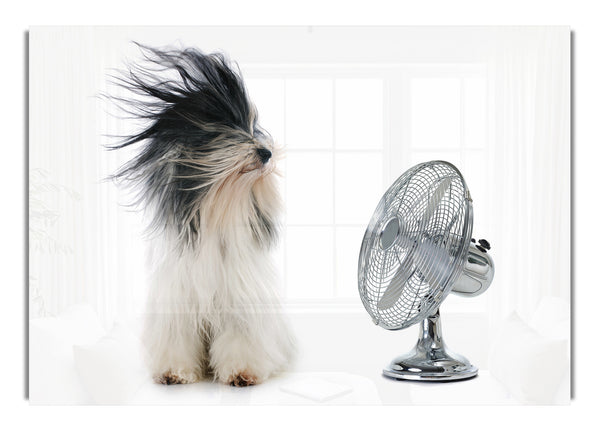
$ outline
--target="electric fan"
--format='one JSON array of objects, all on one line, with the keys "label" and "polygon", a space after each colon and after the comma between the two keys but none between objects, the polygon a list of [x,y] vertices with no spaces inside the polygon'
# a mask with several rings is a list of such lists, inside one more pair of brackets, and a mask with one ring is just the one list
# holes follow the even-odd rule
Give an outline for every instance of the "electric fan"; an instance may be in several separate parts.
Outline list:
[{"label": "electric fan", "polygon": [[476,296],[487,290],[494,276],[494,265],[489,253],[490,245],[484,238],[477,243],[471,238],[473,218],[472,201],[465,181],[456,167],[446,161],[431,161],[414,166],[397,179],[382,197],[366,230],[360,251],[358,271],[358,283],[361,300],[375,324],[389,330],[404,329],[420,321],[420,332],[417,344],[408,354],[396,358],[382,371],[385,376],[397,379],[432,381],[460,380],[476,376],[478,370],[465,358],[447,349],[442,337],[439,306],[450,292],[464,296]]}]

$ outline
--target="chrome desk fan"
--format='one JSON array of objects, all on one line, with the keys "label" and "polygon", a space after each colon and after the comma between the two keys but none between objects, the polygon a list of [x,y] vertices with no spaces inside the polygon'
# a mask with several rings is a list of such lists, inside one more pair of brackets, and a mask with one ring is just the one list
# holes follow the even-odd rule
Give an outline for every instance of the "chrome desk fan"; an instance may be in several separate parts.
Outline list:
[{"label": "chrome desk fan", "polygon": [[464,296],[476,296],[487,290],[494,277],[494,263],[488,252],[491,244],[482,239],[477,243],[471,239],[473,216],[471,196],[462,175],[454,165],[443,161],[431,161],[414,166],[397,179],[382,197],[366,230],[360,251],[358,271],[358,287],[363,304],[375,324],[389,330],[403,329],[420,322],[420,333],[416,346],[407,354],[396,358],[382,371],[385,376],[397,379],[432,381],[460,380],[476,376],[478,369],[462,356],[452,352],[446,346],[442,337],[439,306],[450,292]]}]

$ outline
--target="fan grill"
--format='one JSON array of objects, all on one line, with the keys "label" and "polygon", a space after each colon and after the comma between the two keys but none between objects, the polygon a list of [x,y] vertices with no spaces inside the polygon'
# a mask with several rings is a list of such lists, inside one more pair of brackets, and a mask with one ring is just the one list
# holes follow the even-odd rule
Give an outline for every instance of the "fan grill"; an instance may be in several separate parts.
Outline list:
[{"label": "fan grill", "polygon": [[[375,322],[388,329],[403,329],[433,313],[450,291],[453,284],[464,266],[472,229],[472,208],[467,187],[459,171],[448,162],[436,161],[417,165],[398,178],[381,199],[371,220],[363,239],[360,255],[358,273],[360,295],[365,307]],[[397,234],[392,244],[382,244],[381,237],[389,221],[398,218]]]}]

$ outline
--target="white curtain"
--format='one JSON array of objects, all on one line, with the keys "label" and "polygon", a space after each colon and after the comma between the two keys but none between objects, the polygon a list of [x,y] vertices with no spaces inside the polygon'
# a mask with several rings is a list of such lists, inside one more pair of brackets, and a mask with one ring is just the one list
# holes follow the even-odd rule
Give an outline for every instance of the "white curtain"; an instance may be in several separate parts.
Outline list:
[{"label": "white curtain", "polygon": [[570,56],[569,28],[526,27],[498,30],[496,50],[490,58],[490,138],[492,143],[488,163],[492,197],[488,213],[494,234],[493,253],[497,269],[493,287],[489,290],[493,318],[498,319],[514,309],[525,317],[529,316],[543,296],[557,296],[569,301],[570,297]]},{"label": "white curtain", "polygon": [[58,314],[71,304],[89,303],[108,327],[115,318],[131,315],[135,306],[134,295],[144,283],[143,245],[139,215],[118,204],[128,202],[123,193],[105,178],[130,156],[127,151],[109,152],[104,146],[112,141],[105,135],[125,133],[123,123],[106,111],[112,106],[101,98],[102,93],[108,93],[108,74],[122,63],[125,50],[133,48],[127,44],[115,44],[101,37],[102,33],[86,27],[35,29],[30,33],[30,103],[29,107],[30,145],[30,240],[29,244],[30,270],[30,318]]}]

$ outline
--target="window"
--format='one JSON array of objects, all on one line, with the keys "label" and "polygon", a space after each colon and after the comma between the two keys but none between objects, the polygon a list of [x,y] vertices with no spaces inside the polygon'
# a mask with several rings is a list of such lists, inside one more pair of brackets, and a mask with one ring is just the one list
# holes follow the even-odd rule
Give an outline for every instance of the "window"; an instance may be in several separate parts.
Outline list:
[{"label": "window", "polygon": [[[285,150],[285,159],[278,165],[284,175],[280,185],[286,208],[281,243],[276,255],[282,276],[282,293],[287,303],[305,305],[360,305],[356,283],[358,255],[364,230],[382,194],[392,181],[410,166],[430,159],[445,159],[459,166],[466,178],[482,174],[486,151],[486,70],[476,65],[332,65],[248,66],[243,69],[250,95],[258,109],[260,123]],[[457,301],[456,306],[476,310],[485,307],[485,302],[474,298],[470,301]],[[479,181],[468,183],[476,197],[486,190],[486,184]]]},{"label": "window", "polygon": [[282,270],[284,298],[293,302],[307,303],[356,300],[356,268],[360,243],[364,230],[363,226],[378,199],[383,186],[384,133],[383,100],[383,80],[379,77],[346,76],[342,73],[348,69],[296,67],[282,71],[279,77],[271,78],[245,77],[250,94],[258,108],[260,122],[285,149],[286,159],[280,163],[280,169],[284,174],[281,184],[286,208],[282,240],[278,253],[278,261]]}]

